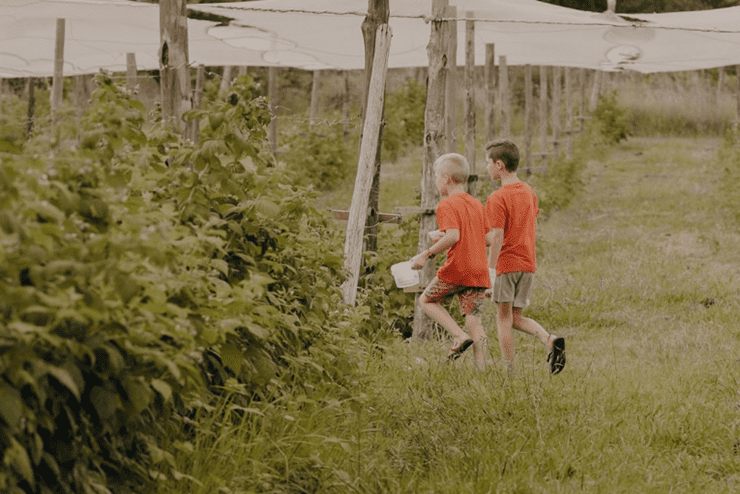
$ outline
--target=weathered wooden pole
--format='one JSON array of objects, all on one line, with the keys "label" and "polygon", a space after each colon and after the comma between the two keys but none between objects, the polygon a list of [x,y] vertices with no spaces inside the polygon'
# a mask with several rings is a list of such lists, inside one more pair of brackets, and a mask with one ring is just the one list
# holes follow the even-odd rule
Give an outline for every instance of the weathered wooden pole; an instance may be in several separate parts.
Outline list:
[{"label": "weathered wooden pole", "polygon": [[525,167],[528,171],[531,171],[532,165],[532,131],[533,133],[532,124],[532,67],[530,64],[526,64],[524,68],[524,95],[525,99],[524,118],[524,143]]},{"label": "weathered wooden pole", "polygon": [[573,143],[574,127],[573,122],[574,116],[573,111],[572,88],[572,68],[566,66],[564,69],[565,98],[566,120],[566,155],[569,160],[573,155]]},{"label": "weathered wooden pole", "polygon": [[63,74],[64,60],[65,26],[65,19],[58,18],[56,21],[56,35],[54,61],[54,68],[50,101],[51,105],[52,121],[55,121],[55,114],[61,105],[63,100],[63,92],[64,78]]},{"label": "weathered wooden pole", "polygon": [[350,116],[349,118],[350,110],[351,87],[350,82],[349,71],[344,71],[343,73],[344,87],[341,110],[342,112],[343,132],[345,140],[346,141],[349,135],[350,125]]},{"label": "weathered wooden pole", "polygon": [[578,116],[579,123],[579,132],[583,132],[585,125],[585,118],[586,82],[586,70],[583,68],[579,68],[579,118]]},{"label": "weathered wooden pole", "polygon": [[271,66],[268,69],[268,94],[269,110],[271,118],[268,128],[268,138],[272,154],[277,155],[278,145],[277,105],[277,84],[278,72],[277,67]]},{"label": "weathered wooden pole", "polygon": [[224,66],[223,73],[219,89],[221,93],[227,91],[230,86],[232,77],[233,70],[233,66]]},{"label": "weathered wooden pole", "polygon": [[127,68],[126,77],[127,87],[129,91],[133,91],[136,87],[138,83],[137,76],[137,71],[136,58],[135,53],[127,53]]},{"label": "weathered wooden pole", "polygon": [[[446,149],[448,153],[453,152],[457,152],[458,136],[457,95],[457,65],[458,37],[458,21],[452,20],[447,23],[447,29],[448,43],[447,47],[448,71],[445,89],[445,129]],[[457,8],[454,6],[449,6],[445,15],[447,18],[454,19],[457,17]]]},{"label": "weathered wooden pole", "polygon": [[309,126],[313,126],[316,122],[318,113],[319,93],[321,74],[321,70],[314,70],[312,73],[312,86],[309,110]]},{"label": "weathered wooden pole", "polygon": [[484,75],[486,92],[485,105],[485,129],[486,143],[496,138],[497,133],[496,128],[496,77],[495,56],[495,44],[486,44],[485,51],[485,58]]},{"label": "weathered wooden pole", "polygon": [[589,112],[593,112],[598,104],[601,88],[603,73],[601,70],[595,70],[593,75],[592,86],[590,95],[589,106]]},{"label": "weathered wooden pole", "polygon": [[[444,153],[445,84],[448,71],[446,56],[448,38],[446,34],[447,22],[442,20],[447,10],[449,0],[432,0],[432,16],[430,40],[427,46],[429,65],[423,149],[423,167],[421,181],[421,204],[422,211],[419,222],[418,252],[422,252],[432,245],[427,233],[436,229],[436,206],[439,199],[433,167],[436,159]],[[413,330],[413,338],[430,339],[433,333],[433,320],[425,314],[419,303],[420,293],[415,296],[415,308]],[[427,284],[434,278],[436,270],[435,262],[427,262],[420,274],[420,283]]]},{"label": "weathered wooden pole", "polygon": [[539,66],[539,126],[540,148],[542,170],[545,171],[548,163],[548,157],[547,155],[549,150],[548,141],[548,114],[547,110],[548,92],[548,73],[547,66]]},{"label": "weathered wooden pole", "polygon": [[163,122],[180,130],[184,130],[181,117],[184,111],[190,109],[190,102],[191,84],[189,70],[188,38],[187,23],[187,0],[160,0],[159,6],[160,18],[160,47],[159,52],[160,82]]},{"label": "weathered wooden pole", "polygon": [[[476,120],[475,97],[475,22],[473,19],[476,13],[469,10],[466,14],[465,28],[466,26],[465,49],[465,103],[464,107],[465,115],[465,125],[464,129],[465,141],[465,155],[469,165],[471,176],[476,176]],[[477,182],[473,181],[468,183],[468,192],[475,197],[477,190]]]},{"label": "weathered wooden pole", "polygon": [[551,114],[552,118],[551,127],[552,125],[552,138],[554,145],[554,155],[556,160],[559,159],[561,146],[561,95],[562,91],[561,78],[561,66],[553,66],[552,102]]},{"label": "weathered wooden pole", "polygon": [[499,93],[499,99],[501,111],[500,113],[501,129],[500,133],[502,137],[510,138],[511,132],[511,122],[510,118],[511,114],[511,104],[509,90],[508,69],[506,56],[499,56],[499,75],[498,79]]},{"label": "weathered wooden pole", "polygon": [[36,82],[34,78],[30,77],[27,80],[27,96],[28,102],[26,124],[26,138],[29,139],[33,131],[34,124],[35,102],[35,88]]},{"label": "weathered wooden pole", "polygon": [[[364,20],[361,28],[363,36],[365,52],[365,82],[363,104],[362,123],[363,127],[366,119],[369,89],[372,76],[377,33],[380,26],[388,24],[390,13],[389,0],[368,0],[368,14]],[[381,127],[375,157],[375,171],[370,192],[369,203],[366,225],[365,250],[376,253],[379,227],[379,206],[382,138],[382,125]],[[381,122],[384,118],[384,98],[383,100]],[[364,132],[364,127],[361,131],[361,137]]]},{"label": "weathered wooden pole", "polygon": [[375,161],[383,114],[383,107],[391,34],[389,24],[384,24],[377,28],[375,54],[367,101],[367,107],[354,190],[346,230],[344,256],[344,266],[349,275],[342,288],[344,302],[349,305],[355,305],[362,256],[364,235],[370,191],[375,170]]},{"label": "weathered wooden pole", "polygon": [[722,95],[725,77],[725,67],[718,67],[718,78],[716,92],[716,104],[719,104],[721,100],[721,95]]},{"label": "weathered wooden pole", "polygon": [[[192,104],[192,109],[200,109],[201,107],[203,94],[204,90],[205,70],[204,64],[199,64],[196,71],[196,79],[195,88],[193,93]],[[199,141],[200,125],[200,120],[195,119],[190,121],[191,130],[190,133],[190,138],[193,143],[197,145]]]},{"label": "weathered wooden pole", "polygon": [[248,73],[248,66],[239,66],[238,71],[238,76],[246,76]]}]

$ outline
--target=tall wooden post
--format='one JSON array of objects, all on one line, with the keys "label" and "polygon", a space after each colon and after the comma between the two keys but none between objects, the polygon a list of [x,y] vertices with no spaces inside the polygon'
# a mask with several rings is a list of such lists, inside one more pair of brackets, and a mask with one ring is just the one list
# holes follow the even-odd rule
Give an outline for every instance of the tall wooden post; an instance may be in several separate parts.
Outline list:
[{"label": "tall wooden post", "polygon": [[485,51],[485,59],[484,74],[486,93],[485,104],[485,127],[486,143],[496,138],[496,79],[495,56],[495,44],[486,44]]},{"label": "tall wooden post", "polygon": [[552,105],[551,111],[552,113],[552,129],[554,148],[554,153],[556,160],[558,159],[560,154],[561,132],[561,94],[562,90],[561,79],[561,66],[554,66],[553,69]]},{"label": "tall wooden post", "polygon": [[35,102],[35,88],[36,82],[34,78],[30,77],[27,80],[27,96],[28,102],[26,124],[26,138],[29,139],[33,131],[34,124]]},{"label": "tall wooden post", "polygon": [[[476,126],[475,91],[475,29],[474,12],[466,12],[466,20],[465,24],[466,28],[465,47],[465,106],[465,155],[470,168],[470,175],[476,176]],[[477,190],[477,182],[473,181],[468,183],[468,192],[475,197]]]},{"label": "tall wooden post", "polygon": [[589,103],[589,112],[593,112],[597,106],[601,88],[603,73],[601,70],[595,70],[593,76],[592,85]]},{"label": "tall wooden post", "polygon": [[[418,245],[418,252],[422,252],[432,245],[427,233],[436,229],[436,206],[439,199],[433,167],[437,158],[444,153],[444,142],[445,87],[448,70],[446,58],[443,54],[448,53],[446,30],[446,21],[441,20],[448,8],[448,0],[432,0],[432,17],[430,39],[427,49],[429,64],[428,82],[425,112],[425,122],[423,152],[423,167],[421,181],[421,207],[423,211],[420,217]],[[433,320],[424,313],[419,303],[420,293],[415,296],[415,308],[413,330],[413,338],[427,339],[432,338]],[[435,276],[435,262],[427,262],[420,274],[420,282],[427,285]]]},{"label": "tall wooden post", "polygon": [[548,78],[548,73],[547,66],[539,66],[539,130],[540,142],[541,164],[543,171],[547,169],[548,160],[547,156],[549,148],[547,139],[548,133],[548,114],[547,110],[548,92],[547,84]]},{"label": "tall wooden post", "polygon": [[[365,51],[365,82],[363,104],[363,127],[365,121],[368,102],[369,87],[371,81],[378,28],[383,25],[388,24],[390,13],[389,0],[368,0],[368,14],[364,20],[361,29],[362,29]],[[369,204],[367,212],[365,247],[368,252],[376,252],[379,224],[379,206],[382,136],[382,126],[381,126],[375,157],[375,170],[370,191]],[[384,119],[384,100],[383,98],[381,120]],[[361,135],[365,134],[363,128]]]},{"label": "tall wooden post", "polygon": [[585,120],[586,80],[586,71],[584,68],[580,68],[579,71],[579,118],[579,132],[583,132],[585,124]]},{"label": "tall wooden post", "polygon": [[226,92],[230,86],[233,72],[233,66],[224,66],[223,71],[222,77],[220,85],[220,92]]},{"label": "tall wooden post", "polygon": [[564,81],[565,85],[565,91],[566,125],[566,155],[569,160],[573,155],[573,141],[574,129],[573,122],[574,116],[573,111],[572,88],[572,68],[568,67],[565,67]]},{"label": "tall wooden post", "polygon": [[321,71],[315,69],[312,73],[312,87],[309,111],[309,125],[313,126],[316,121],[318,112],[319,89],[320,87]]},{"label": "tall wooden post", "polygon": [[500,115],[501,127],[501,136],[508,138],[511,134],[511,123],[510,119],[511,111],[511,104],[510,99],[507,60],[506,56],[499,56],[499,76],[498,80],[499,92],[499,99],[501,111]]},{"label": "tall wooden post", "polygon": [[126,77],[127,87],[129,91],[133,91],[136,87],[138,83],[137,78],[137,71],[136,58],[135,53],[127,53],[127,68]]},{"label": "tall wooden post", "polygon": [[[448,42],[447,48],[448,70],[445,89],[445,130],[446,148],[448,153],[457,152],[458,134],[458,123],[456,98],[457,96],[457,65],[458,37],[458,22],[454,20],[448,22],[447,30]],[[454,6],[448,6],[445,16],[453,19],[457,17],[457,8]]]},{"label": "tall wooden post", "polygon": [[721,95],[722,95],[725,77],[725,67],[718,67],[718,78],[716,92],[716,104],[719,104],[721,100]]},{"label": "tall wooden post", "polygon": [[271,66],[268,69],[268,93],[269,109],[271,117],[270,123],[268,127],[268,138],[272,154],[277,155],[278,145],[277,107],[277,82],[278,72],[277,67]]},{"label": "tall wooden post", "polygon": [[64,55],[65,33],[65,19],[56,19],[56,34],[53,79],[50,103],[51,103],[52,120],[55,120],[55,114],[61,105],[63,100],[63,89],[64,81],[63,77]]},{"label": "tall wooden post", "polygon": [[350,123],[349,119],[350,107],[350,100],[351,92],[349,72],[345,70],[343,73],[344,87],[343,95],[342,100],[342,113],[343,131],[345,142],[349,135]]},{"label": "tall wooden post", "polygon": [[160,81],[162,108],[162,117],[165,124],[173,126],[178,129],[183,130],[182,113],[190,108],[190,100],[191,84],[189,70],[187,19],[186,10],[187,4],[186,0],[160,0],[159,6],[160,18],[160,47],[159,51]]},{"label": "tall wooden post", "polygon": [[528,171],[532,169],[532,85],[532,67],[530,64],[526,64],[524,68],[524,94],[525,98],[524,119],[524,132],[525,136],[524,141],[525,167]]},{"label": "tall wooden post", "polygon": [[367,107],[355,185],[347,224],[344,253],[345,255],[344,266],[350,275],[342,286],[344,302],[349,305],[355,305],[362,256],[364,235],[370,191],[375,170],[375,160],[381,125],[391,34],[390,28],[386,23],[378,27],[371,81],[368,92]]},{"label": "tall wooden post", "polygon": [[[204,88],[205,70],[204,64],[199,64],[196,71],[196,80],[195,89],[193,93],[192,104],[192,109],[200,109],[201,106]],[[191,129],[190,134],[190,138],[194,144],[198,144],[199,140],[200,124],[200,120],[196,119],[190,122]]]}]

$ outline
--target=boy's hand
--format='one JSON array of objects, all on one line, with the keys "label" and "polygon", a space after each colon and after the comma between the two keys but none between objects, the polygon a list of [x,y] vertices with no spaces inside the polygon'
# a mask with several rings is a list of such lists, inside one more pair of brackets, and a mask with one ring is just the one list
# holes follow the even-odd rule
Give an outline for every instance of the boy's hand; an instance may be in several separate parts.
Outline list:
[{"label": "boy's hand", "polygon": [[421,269],[425,266],[426,262],[429,258],[429,251],[427,250],[416,256],[411,259],[412,263],[412,269],[416,270]]}]

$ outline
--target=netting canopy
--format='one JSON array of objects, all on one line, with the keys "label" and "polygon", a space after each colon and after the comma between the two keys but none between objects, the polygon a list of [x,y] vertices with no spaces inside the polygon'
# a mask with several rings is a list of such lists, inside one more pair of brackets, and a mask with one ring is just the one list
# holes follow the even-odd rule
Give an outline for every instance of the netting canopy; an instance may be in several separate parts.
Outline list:
[{"label": "netting canopy", "polygon": [[[531,0],[450,0],[458,20],[458,64],[465,64],[465,20],[475,19],[475,64],[484,65],[485,44],[494,43],[496,56],[505,55],[509,65],[552,65],[607,70],[633,70],[645,73],[702,69],[740,64],[740,7],[680,13],[620,15],[579,11]],[[308,69],[360,69],[364,67],[364,44],[360,28],[368,9],[368,0],[262,0],[246,2],[188,5],[189,9],[221,16],[230,22],[188,19],[189,63],[213,66],[281,66]],[[122,0],[4,0],[0,6],[0,77],[49,76],[53,71],[56,18],[66,19],[64,75],[94,73],[101,69],[125,71],[127,53],[135,53],[138,69],[158,69],[159,5]],[[431,0],[390,0],[392,38],[389,68],[428,66],[427,48],[430,32]]]}]

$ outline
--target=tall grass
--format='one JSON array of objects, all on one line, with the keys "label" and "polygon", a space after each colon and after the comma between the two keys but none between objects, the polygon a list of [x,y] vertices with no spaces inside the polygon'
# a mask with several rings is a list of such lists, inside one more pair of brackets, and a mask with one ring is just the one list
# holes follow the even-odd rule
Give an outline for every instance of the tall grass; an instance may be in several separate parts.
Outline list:
[{"label": "tall grass", "polygon": [[726,83],[720,89],[709,73],[690,73],[635,75],[617,78],[614,84],[618,91],[619,102],[630,111],[633,135],[644,136],[720,136],[736,117],[736,98],[730,88],[734,86],[734,76],[726,78]]},{"label": "tall grass", "polygon": [[227,401],[207,419],[224,426],[194,431],[192,447],[174,459],[194,478],[163,486],[161,492],[384,493],[661,493],[736,492],[740,485],[740,363],[740,337],[736,331],[740,269],[735,261],[740,242],[730,205],[716,197],[722,182],[716,155],[719,139],[630,139],[608,158],[588,162],[586,192],[540,225],[543,245],[537,286],[528,313],[550,330],[567,337],[568,363],[564,372],[554,377],[548,373],[541,345],[532,338],[517,336],[518,376],[505,378],[496,339],[492,306],[485,313],[491,364],[484,373],[476,370],[467,354],[453,364],[444,361],[446,341],[370,343],[357,355],[358,377],[353,388],[340,396],[313,382],[300,385],[291,399],[255,400],[242,410],[229,410]]}]

